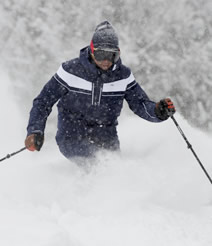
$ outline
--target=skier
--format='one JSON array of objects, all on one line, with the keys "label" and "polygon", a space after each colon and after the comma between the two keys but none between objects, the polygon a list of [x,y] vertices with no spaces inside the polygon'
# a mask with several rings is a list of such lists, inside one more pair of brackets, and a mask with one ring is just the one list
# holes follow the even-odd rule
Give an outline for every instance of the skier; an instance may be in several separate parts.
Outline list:
[{"label": "skier", "polygon": [[117,119],[120,114],[123,104],[123,100],[126,100],[131,110],[140,117],[151,122],[161,122],[169,118],[169,116],[175,113],[175,108],[172,101],[168,98],[164,99],[157,103],[151,101],[143,90],[136,81],[130,69],[122,64],[120,57],[119,41],[116,33],[113,27],[108,21],[104,21],[97,26],[93,35],[90,45],[82,49],[79,57],[63,63],[59,68],[55,75],[49,80],[39,94],[34,100],[30,115],[25,143],[26,148],[31,151],[40,150],[44,141],[44,131],[47,119],[51,111],[54,104],[58,101],[58,128],[56,136],[57,143],[62,154],[69,159],[75,157],[90,157],[94,155],[96,151],[103,149],[114,151],[119,149],[119,140],[117,134]]}]

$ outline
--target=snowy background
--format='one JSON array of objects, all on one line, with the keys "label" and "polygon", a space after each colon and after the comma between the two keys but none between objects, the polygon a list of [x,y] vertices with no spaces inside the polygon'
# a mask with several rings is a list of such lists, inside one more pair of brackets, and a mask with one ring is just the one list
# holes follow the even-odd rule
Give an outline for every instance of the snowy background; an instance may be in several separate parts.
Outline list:
[{"label": "snowy background", "polygon": [[[122,154],[100,153],[96,164],[88,171],[79,168],[72,162],[67,161],[58,151],[54,138],[56,128],[55,107],[47,123],[46,141],[40,153],[23,152],[0,164],[0,246],[96,246],[103,245],[118,246],[141,245],[156,246],[208,246],[212,244],[212,187],[193,156],[187,148],[185,143],[173,122],[169,120],[161,124],[154,124],[140,119],[132,114],[125,105],[118,127],[122,150]],[[212,144],[211,127],[211,50],[212,6],[211,1],[179,0],[120,1],[94,1],[88,6],[87,1],[45,1],[7,0],[0,4],[1,55],[0,68],[1,74],[0,97],[1,113],[0,132],[1,140],[0,158],[22,147],[26,133],[26,127],[33,97],[37,95],[41,88],[57,69],[62,61],[78,56],[79,49],[89,43],[96,24],[105,19],[111,21],[119,33],[123,62],[131,67],[137,79],[153,100],[169,95],[173,97],[178,110],[176,118],[208,171],[212,176],[212,158],[210,153]]]},{"label": "snowy background", "polygon": [[0,29],[1,36],[0,41],[0,53],[1,57],[0,64],[7,72],[13,82],[13,90],[22,113],[25,115],[30,110],[32,98],[37,95],[41,87],[55,73],[62,62],[78,56],[79,50],[89,44],[95,28],[97,24],[106,19],[112,22],[119,35],[122,59],[125,64],[131,67],[137,80],[154,100],[158,100],[166,95],[171,96],[174,100],[179,112],[194,126],[206,131],[212,131],[212,114],[211,100],[212,88],[212,44],[211,40],[212,26],[212,0],[115,0],[95,0],[89,5],[87,0],[44,0],[6,0],[0,2],[0,12],[1,16]]}]

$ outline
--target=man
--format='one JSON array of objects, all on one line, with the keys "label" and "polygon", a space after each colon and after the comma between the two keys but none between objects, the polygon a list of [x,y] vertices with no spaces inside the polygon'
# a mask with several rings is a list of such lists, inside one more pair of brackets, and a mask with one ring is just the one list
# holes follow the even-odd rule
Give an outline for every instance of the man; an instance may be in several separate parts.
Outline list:
[{"label": "man", "polygon": [[94,155],[96,151],[101,149],[114,150],[119,150],[119,141],[116,128],[118,123],[117,119],[120,114],[123,104],[124,98],[133,112],[144,119],[153,122],[162,122],[175,112],[175,107],[170,99],[164,99],[157,103],[150,101],[148,97],[136,81],[130,69],[122,64],[120,57],[120,53],[118,37],[113,27],[108,21],[104,21],[97,26],[89,46],[82,49],[78,58],[66,62],[62,64],[57,72],[44,87],[40,93],[34,100],[27,129],[28,133],[25,142],[25,146],[32,151],[37,150],[39,151],[43,144],[46,121],[54,104],[58,101],[58,128],[56,140],[60,150],[64,156],[68,158],[77,157],[89,157]]}]

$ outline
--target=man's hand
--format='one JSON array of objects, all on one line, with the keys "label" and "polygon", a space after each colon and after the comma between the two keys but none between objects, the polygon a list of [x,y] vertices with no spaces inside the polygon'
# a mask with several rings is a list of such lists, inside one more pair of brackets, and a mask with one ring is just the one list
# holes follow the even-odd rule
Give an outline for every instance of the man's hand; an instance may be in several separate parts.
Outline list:
[{"label": "man's hand", "polygon": [[173,103],[170,98],[168,98],[160,100],[160,102],[156,103],[155,113],[158,118],[162,120],[166,120],[176,112],[175,107]]},{"label": "man's hand", "polygon": [[44,140],[44,135],[40,133],[36,133],[29,135],[25,140],[25,145],[27,149],[31,151],[36,151],[34,150],[40,151],[41,148],[43,144]]}]

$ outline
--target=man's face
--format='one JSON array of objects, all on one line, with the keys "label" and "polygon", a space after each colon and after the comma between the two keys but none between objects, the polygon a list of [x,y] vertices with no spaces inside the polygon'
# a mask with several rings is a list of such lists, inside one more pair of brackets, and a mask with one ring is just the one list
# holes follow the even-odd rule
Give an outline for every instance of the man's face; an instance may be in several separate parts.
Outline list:
[{"label": "man's face", "polygon": [[107,60],[97,61],[94,56],[92,56],[95,63],[95,64],[103,70],[105,71],[109,69],[112,65],[113,63],[111,61]]}]

